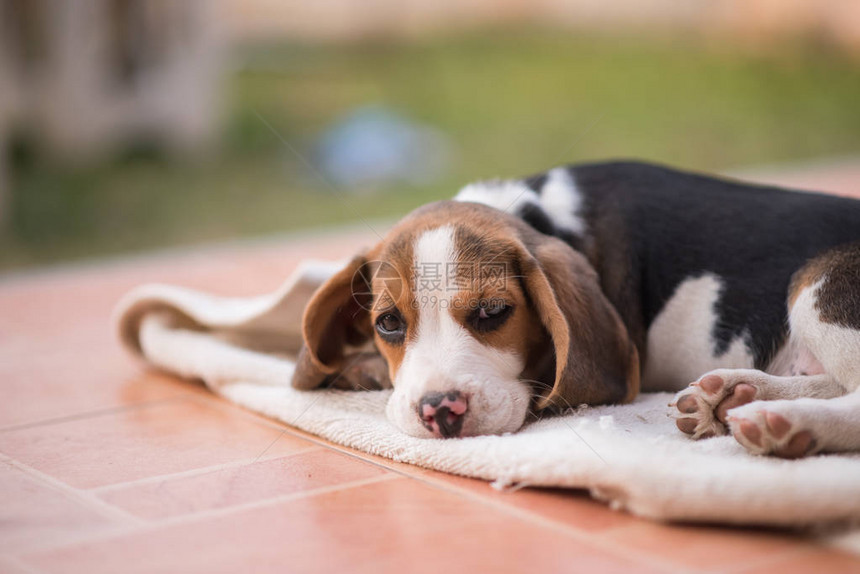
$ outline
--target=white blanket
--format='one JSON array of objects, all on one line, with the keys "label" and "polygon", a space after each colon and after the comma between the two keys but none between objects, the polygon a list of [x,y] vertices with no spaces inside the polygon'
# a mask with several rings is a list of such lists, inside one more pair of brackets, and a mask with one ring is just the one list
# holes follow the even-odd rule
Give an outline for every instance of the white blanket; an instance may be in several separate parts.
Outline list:
[{"label": "white blanket", "polygon": [[667,408],[670,394],[645,394],[629,405],[582,408],[565,416],[544,418],[511,435],[452,439],[419,439],[403,435],[385,419],[384,408],[390,392],[298,391],[288,386],[295,363],[288,357],[299,349],[301,312],[312,291],[338,267],[333,264],[307,262],[274,294],[251,298],[223,298],[168,285],[145,285],[129,293],[118,305],[117,320],[123,344],[149,362],[181,376],[202,379],[211,390],[240,405],[345,446],[406,463],[495,482],[499,486],[521,485],[583,488],[614,507],[655,519],[777,525],[804,525],[836,520],[860,521],[860,455],[823,455],[795,461],[751,456],[729,436],[694,442],[677,430]]}]

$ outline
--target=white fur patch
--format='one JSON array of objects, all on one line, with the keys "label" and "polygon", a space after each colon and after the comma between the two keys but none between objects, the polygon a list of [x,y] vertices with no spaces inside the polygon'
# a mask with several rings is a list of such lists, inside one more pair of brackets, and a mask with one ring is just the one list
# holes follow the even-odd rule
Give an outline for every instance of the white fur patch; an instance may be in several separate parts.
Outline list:
[{"label": "white fur patch", "polygon": [[557,228],[583,237],[587,230],[580,212],[583,199],[570,172],[563,168],[556,168],[548,171],[546,181],[538,194],[528,187],[522,180],[498,180],[474,183],[466,186],[455,196],[454,201],[480,203],[515,215],[524,204],[538,204]]},{"label": "white fur patch", "polygon": [[[524,366],[524,359],[515,354],[490,347],[479,341],[451,315],[451,309],[457,289],[455,284],[449,283],[446,264],[458,262],[458,251],[455,245],[453,228],[445,226],[424,233],[417,240],[414,249],[414,268],[416,272],[414,300],[417,306],[418,318],[416,335],[406,340],[407,349],[394,381],[395,388],[387,407],[388,419],[404,432],[416,436],[429,436],[430,432],[422,424],[417,413],[418,402],[426,393],[459,391],[467,397],[469,405],[462,431],[463,436],[514,432],[523,424],[530,400],[530,388],[517,379]],[[439,280],[426,280],[420,276],[422,270],[441,269]]]},{"label": "white fur patch", "polygon": [[580,215],[582,196],[568,170],[561,168],[555,168],[548,173],[548,178],[541,190],[540,199],[541,206],[557,227],[581,236],[586,232],[585,224]]},{"label": "white fur patch", "polygon": [[860,372],[857,368],[857,355],[860,350],[860,331],[821,321],[818,311],[815,307],[818,291],[824,281],[821,280],[802,290],[797,297],[789,314],[789,322],[792,336],[800,339],[824,367],[826,371],[848,391],[860,390]]},{"label": "white fur patch", "polygon": [[[802,341],[798,337],[790,335],[788,339],[777,352],[764,372],[777,376],[810,376],[824,373],[825,369]],[[811,396],[807,394],[801,396]]]},{"label": "white fur patch", "polygon": [[490,181],[472,183],[462,188],[454,198],[454,201],[478,203],[510,213],[516,213],[521,206],[528,203],[539,204],[537,194],[528,187],[524,182],[516,180],[494,180]]},{"label": "white fur patch", "polygon": [[734,369],[754,367],[754,361],[741,336],[732,341],[727,352],[718,357],[714,356],[715,343],[712,333],[717,318],[714,309],[722,290],[722,283],[716,275],[708,274],[682,282],[651,325],[647,337],[648,354],[642,387],[646,391],[667,390],[679,390],[709,371],[720,368]]}]

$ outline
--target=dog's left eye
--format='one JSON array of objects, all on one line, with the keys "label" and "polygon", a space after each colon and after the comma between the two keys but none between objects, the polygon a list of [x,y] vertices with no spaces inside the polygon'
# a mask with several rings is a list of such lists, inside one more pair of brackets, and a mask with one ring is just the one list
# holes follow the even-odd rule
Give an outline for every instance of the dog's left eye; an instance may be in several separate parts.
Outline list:
[{"label": "dog's left eye", "polygon": [[493,330],[501,326],[507,319],[513,310],[513,306],[507,304],[499,301],[482,301],[477,309],[472,315],[471,319],[476,330],[484,332]]}]

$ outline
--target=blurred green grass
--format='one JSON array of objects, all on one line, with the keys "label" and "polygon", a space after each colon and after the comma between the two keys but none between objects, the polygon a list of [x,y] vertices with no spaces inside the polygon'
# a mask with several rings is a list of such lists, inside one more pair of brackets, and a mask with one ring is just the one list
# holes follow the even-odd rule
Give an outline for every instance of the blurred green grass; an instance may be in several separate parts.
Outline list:
[{"label": "blurred green grass", "polygon": [[[687,38],[636,38],[584,37],[554,32],[497,31],[406,43],[384,42],[337,46],[274,45],[246,47],[237,54],[238,68],[227,77],[228,109],[223,143],[214,160],[186,164],[149,154],[128,154],[100,167],[84,169],[65,168],[36,160],[19,162],[14,170],[9,222],[0,242],[0,268],[13,268],[49,262],[294,230],[367,218],[394,218],[427,201],[451,196],[462,183],[481,178],[523,175],[562,163],[618,157],[637,157],[695,169],[715,171],[734,167],[860,152],[860,72],[856,62],[816,45],[795,44],[767,54],[752,54]],[[399,186],[350,194],[331,189],[260,120],[259,114],[305,158],[319,132],[355,107],[373,102],[439,128],[453,140],[456,163],[444,180],[425,186]]]}]

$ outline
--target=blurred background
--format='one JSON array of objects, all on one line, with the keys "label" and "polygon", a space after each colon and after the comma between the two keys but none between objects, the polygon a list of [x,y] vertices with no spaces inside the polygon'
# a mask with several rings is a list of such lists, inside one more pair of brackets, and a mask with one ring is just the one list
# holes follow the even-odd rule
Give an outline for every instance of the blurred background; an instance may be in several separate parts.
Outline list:
[{"label": "blurred background", "polygon": [[693,3],[674,0],[316,0],[0,0],[0,272],[48,263],[284,233],[357,221],[392,219],[427,201],[449,197],[468,180],[524,175],[563,163],[623,157],[652,160],[690,169],[724,172],[753,166],[816,161],[851,161],[860,156],[860,2],[849,0],[713,0]]}]

